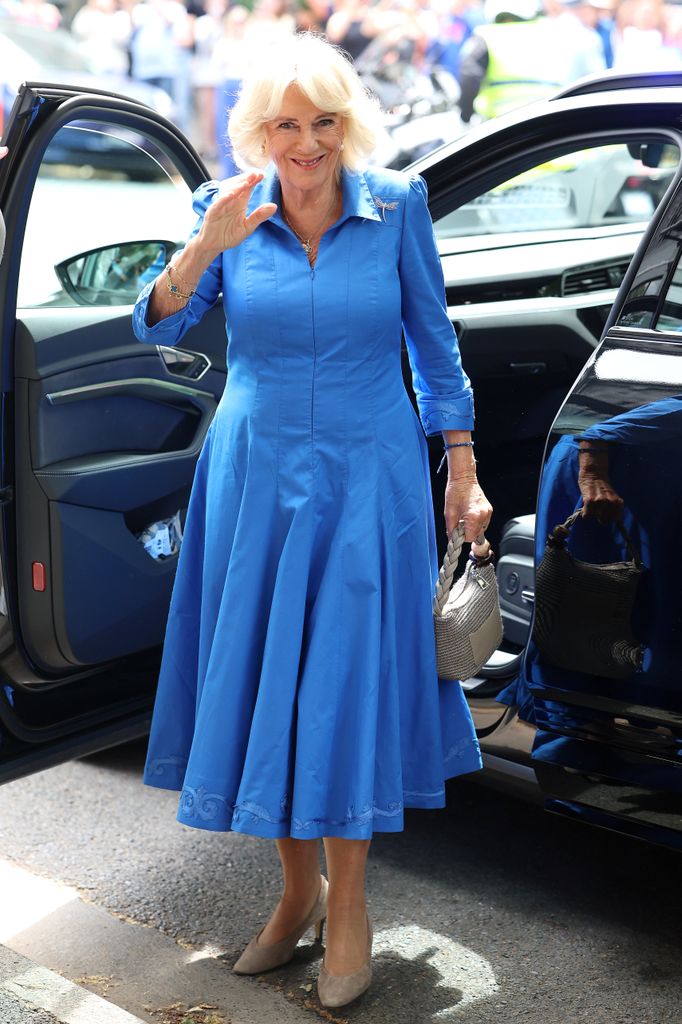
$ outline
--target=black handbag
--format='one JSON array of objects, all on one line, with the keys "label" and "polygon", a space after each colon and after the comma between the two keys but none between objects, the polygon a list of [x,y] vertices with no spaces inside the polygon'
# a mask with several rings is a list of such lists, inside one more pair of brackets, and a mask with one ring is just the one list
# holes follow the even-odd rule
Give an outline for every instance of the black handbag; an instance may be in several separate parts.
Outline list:
[{"label": "black handbag", "polygon": [[642,669],[644,646],[634,634],[631,621],[634,603],[644,568],[629,534],[621,521],[615,524],[625,541],[630,557],[628,561],[596,564],[576,559],[566,547],[569,531],[582,514],[580,508],[562,524],[556,526],[548,537],[545,551],[536,574],[536,605],[533,638],[545,660],[558,667],[587,674],[615,679],[623,679]]}]

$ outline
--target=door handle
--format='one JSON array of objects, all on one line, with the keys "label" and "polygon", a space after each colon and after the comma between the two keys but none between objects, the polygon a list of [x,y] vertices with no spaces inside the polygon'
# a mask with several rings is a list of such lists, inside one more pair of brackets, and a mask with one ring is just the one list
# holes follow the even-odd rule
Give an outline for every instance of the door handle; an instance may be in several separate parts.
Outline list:
[{"label": "door handle", "polygon": [[547,372],[547,363],[542,361],[531,361],[529,362],[509,362],[509,367],[514,373],[520,376],[536,376]]},{"label": "door handle", "polygon": [[210,360],[204,354],[168,346],[157,345],[157,351],[166,371],[169,375],[199,380],[208,370],[211,366]]}]

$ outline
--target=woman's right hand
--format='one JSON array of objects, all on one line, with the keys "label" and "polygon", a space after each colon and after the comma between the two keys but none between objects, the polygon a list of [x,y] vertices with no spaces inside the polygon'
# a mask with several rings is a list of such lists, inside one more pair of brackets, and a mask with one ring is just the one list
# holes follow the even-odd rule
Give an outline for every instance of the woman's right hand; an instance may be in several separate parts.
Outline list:
[{"label": "woman's right hand", "polygon": [[601,524],[621,520],[625,501],[614,489],[609,476],[608,447],[604,444],[591,442],[588,447],[581,446],[579,462],[578,484],[583,501],[582,515],[586,518],[596,518]]},{"label": "woman's right hand", "polygon": [[253,189],[264,177],[259,172],[246,175],[240,175],[224,183],[218,196],[208,207],[200,230],[196,238],[197,245],[210,256],[209,263],[222,252],[237,246],[253,233],[259,226],[276,212],[277,206],[273,203],[262,204],[247,217],[247,207]]}]

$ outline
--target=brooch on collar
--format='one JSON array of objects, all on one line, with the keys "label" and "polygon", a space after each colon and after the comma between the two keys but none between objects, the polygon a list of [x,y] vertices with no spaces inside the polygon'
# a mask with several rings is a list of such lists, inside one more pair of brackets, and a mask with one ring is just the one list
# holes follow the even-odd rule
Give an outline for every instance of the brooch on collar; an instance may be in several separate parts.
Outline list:
[{"label": "brooch on collar", "polygon": [[374,205],[381,211],[383,221],[386,223],[386,211],[392,211],[396,210],[398,206],[398,202],[384,202],[379,196],[374,196]]}]

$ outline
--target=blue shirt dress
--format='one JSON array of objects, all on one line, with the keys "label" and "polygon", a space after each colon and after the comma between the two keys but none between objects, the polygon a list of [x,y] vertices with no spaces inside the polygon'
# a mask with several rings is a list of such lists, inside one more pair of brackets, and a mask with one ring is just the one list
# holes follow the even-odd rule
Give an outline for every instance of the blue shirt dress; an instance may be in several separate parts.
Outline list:
[{"label": "blue shirt dress", "polygon": [[[342,174],[343,214],[322,238],[314,269],[279,211],[239,246],[221,254],[206,271],[188,305],[151,328],[145,322],[151,283],[142,292],[133,314],[139,340],[172,346],[222,295],[227,328],[228,380],[196,468],[170,610],[145,774],[146,784],[181,791],[178,820],[191,827],[264,836],[371,838],[373,831],[401,831],[404,807],[434,808],[445,805],[444,779],[481,768],[480,750],[461,684],[437,680],[431,598],[437,570],[433,512],[424,433],[403,385],[400,337],[404,328],[425,433],[473,427],[472,393],[445,308],[443,279],[422,179],[376,169]],[[279,182],[272,166],[252,194],[250,210],[264,202],[280,202]],[[193,196],[199,224],[221,184],[209,181]]]}]

